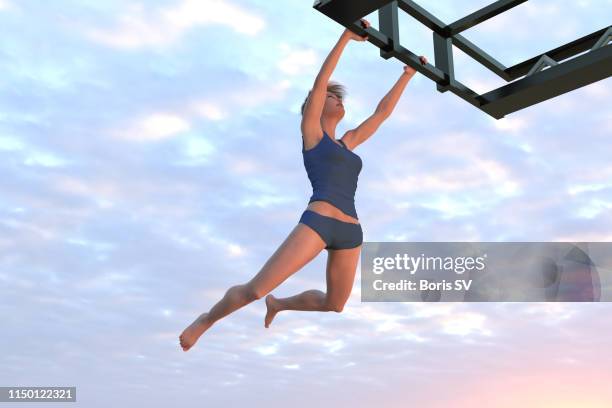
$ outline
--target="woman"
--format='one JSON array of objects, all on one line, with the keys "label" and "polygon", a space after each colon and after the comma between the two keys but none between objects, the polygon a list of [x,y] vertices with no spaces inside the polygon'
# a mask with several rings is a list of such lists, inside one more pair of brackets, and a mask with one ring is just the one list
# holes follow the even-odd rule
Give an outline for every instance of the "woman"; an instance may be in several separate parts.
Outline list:
[{"label": "woman", "polygon": [[[285,310],[341,312],[351,292],[361,248],[363,235],[354,205],[354,195],[357,185],[357,179],[362,166],[361,158],[352,150],[371,136],[379,126],[391,113],[406,85],[416,70],[406,66],[401,77],[390,91],[380,102],[374,114],[356,128],[347,132],[339,139],[335,138],[336,126],[344,115],[343,99],[344,93],[341,85],[328,81],[345,46],[350,40],[365,41],[368,35],[362,37],[346,29],[326,59],[302,107],[302,117],[301,127],[304,163],[314,190],[308,205],[294,229],[257,274],[247,283],[231,287],[220,301],[207,312],[203,313],[180,334],[180,344],[184,351],[190,349],[200,336],[218,320],[267,294],[313,259],[324,249],[328,250],[326,278],[328,291],[310,290],[288,298],[276,298],[270,294],[265,299],[267,309],[264,324],[267,329],[278,312]],[[371,24],[362,18],[362,24],[366,29]],[[426,64],[428,60],[420,56],[421,63]]]}]

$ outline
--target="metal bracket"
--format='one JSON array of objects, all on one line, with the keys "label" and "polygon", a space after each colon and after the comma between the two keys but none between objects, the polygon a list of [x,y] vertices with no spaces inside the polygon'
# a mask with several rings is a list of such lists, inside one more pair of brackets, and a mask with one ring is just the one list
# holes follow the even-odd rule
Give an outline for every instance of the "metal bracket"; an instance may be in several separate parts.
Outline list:
[{"label": "metal bracket", "polygon": [[545,68],[554,66],[559,64],[554,60],[549,57],[545,54],[540,57],[540,58],[537,63],[533,66],[527,74],[526,76],[529,76],[544,69]]},{"label": "metal bracket", "polygon": [[600,48],[608,44],[612,38],[612,27],[608,27],[608,28],[601,37],[593,46],[590,50],[596,50],[594,49]]}]

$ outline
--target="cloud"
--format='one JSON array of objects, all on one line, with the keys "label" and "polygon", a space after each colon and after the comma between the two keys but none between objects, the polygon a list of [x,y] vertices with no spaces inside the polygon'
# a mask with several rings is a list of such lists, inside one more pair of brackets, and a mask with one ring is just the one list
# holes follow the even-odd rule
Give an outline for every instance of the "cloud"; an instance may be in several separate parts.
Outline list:
[{"label": "cloud", "polygon": [[440,322],[444,333],[461,336],[466,336],[474,333],[478,333],[486,335],[491,335],[492,331],[485,327],[486,315],[475,312],[460,312],[444,318]]},{"label": "cloud", "polygon": [[207,101],[201,101],[192,103],[192,108],[199,116],[215,121],[222,121],[228,117],[228,112],[221,107],[218,103]]},{"label": "cloud", "polygon": [[[195,316],[213,306],[230,287],[254,277],[295,225],[311,191],[302,163],[298,110],[316,72],[317,60],[334,45],[341,27],[311,9],[312,3],[288,2],[282,6],[263,0],[225,2],[165,1],[70,2],[12,2],[29,13],[0,14],[4,28],[0,54],[4,57],[0,138],[0,314],[4,319],[0,364],[13,383],[78,383],[86,407],[146,404],[153,407],[192,403],[204,395],[209,406],[242,406],[255,393],[261,405],[303,407],[317,405],[402,407],[406,402],[438,408],[478,406],[485,377],[490,405],[517,388],[537,397],[558,395],[541,388],[542,380],[567,386],[572,377],[610,379],[601,352],[611,342],[606,304],[580,304],[386,303],[360,301],[359,274],[343,313],[282,312],[268,330],[263,329],[264,301],[253,302],[215,325],[188,354],[178,348],[177,335]],[[451,93],[438,94],[433,83],[422,75],[409,85],[395,113],[373,138],[356,150],[364,160],[356,201],[366,240],[483,240],[612,240],[610,142],[609,83],[604,81],[495,121]],[[381,59],[375,46],[348,47],[334,75],[350,89],[349,113],[363,120],[401,73],[401,62]],[[312,288],[325,289],[325,251],[274,290],[288,297]],[[64,28],[67,20],[94,22],[95,44]],[[502,53],[501,40],[515,39],[518,51],[525,51],[522,34],[509,29],[508,36],[485,38]],[[188,34],[206,26],[224,42],[209,43]],[[601,18],[586,8],[576,18],[587,31]],[[575,395],[578,406],[585,391],[601,396],[599,384],[590,382]],[[478,86],[494,86],[484,74],[469,73]],[[530,46],[546,48],[543,38],[530,38]],[[475,9],[487,1],[452,6]],[[154,54],[150,48],[177,45]],[[67,163],[52,166],[56,157]],[[526,398],[513,406],[530,404]]]},{"label": "cloud", "polygon": [[13,160],[19,156],[19,162],[27,166],[39,166],[52,168],[55,167],[60,167],[68,165],[71,161],[59,154],[50,151],[46,151],[38,147],[28,145],[21,140],[15,137],[5,136],[0,136],[0,151],[11,152],[8,153]]},{"label": "cloud", "polygon": [[[371,188],[377,191],[383,191],[387,194],[432,193],[439,193],[437,200],[445,211],[449,209],[438,200],[443,200],[453,207],[459,205],[458,198],[451,198],[446,194],[455,192],[459,194],[467,191],[492,189],[501,195],[512,194],[520,185],[520,180],[514,176],[512,167],[496,158],[486,151],[486,144],[481,135],[463,132],[451,132],[443,135],[438,134],[435,139],[406,141],[387,154],[388,163],[398,163],[386,166],[383,171],[384,176],[377,181]],[[403,164],[400,157],[410,157],[413,169],[406,174],[402,174],[399,169]],[[475,201],[471,204],[477,207],[483,204]]]},{"label": "cloud", "polygon": [[164,47],[172,45],[190,30],[199,26],[219,25],[228,27],[240,34],[254,36],[264,29],[266,22],[262,17],[244,8],[225,0],[184,0],[174,7],[147,10],[142,3],[135,3],[127,4],[123,13],[114,27],[106,28],[87,28],[84,33],[92,40],[108,46],[126,49],[132,49],[146,47]]},{"label": "cloud", "polygon": [[286,55],[278,62],[278,67],[281,72],[290,75],[295,75],[310,72],[311,68],[318,62],[319,58],[314,49],[293,49],[289,44],[284,43],[281,44],[281,48]]},{"label": "cloud", "polygon": [[254,78],[245,83],[228,83],[225,88],[212,92],[203,97],[195,97],[188,101],[184,102],[184,109],[187,114],[205,118],[214,121],[220,121],[241,114],[247,113],[250,108],[265,108],[266,105],[281,101],[286,97],[287,93],[291,88],[291,83],[288,79],[274,80],[258,80]]},{"label": "cloud", "polygon": [[161,112],[145,116],[134,121],[134,123],[126,125],[125,130],[124,128],[112,130],[111,134],[124,140],[139,141],[156,141],[169,138],[186,131],[191,128],[190,123],[181,117],[174,114]]},{"label": "cloud", "polygon": [[8,1],[9,0],[0,0],[0,11],[2,11],[10,9],[15,6]]},{"label": "cloud", "polygon": [[492,123],[497,129],[501,131],[518,132],[525,129],[529,123],[525,117],[505,117],[498,120],[491,118]]}]

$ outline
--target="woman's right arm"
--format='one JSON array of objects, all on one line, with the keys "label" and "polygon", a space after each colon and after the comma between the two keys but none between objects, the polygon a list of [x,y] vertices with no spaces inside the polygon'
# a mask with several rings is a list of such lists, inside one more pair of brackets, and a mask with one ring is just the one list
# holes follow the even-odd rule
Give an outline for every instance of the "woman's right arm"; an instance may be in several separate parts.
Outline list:
[{"label": "woman's right arm", "polygon": [[[345,46],[350,40],[365,41],[368,36],[362,37],[345,28],[340,38],[327,57],[323,64],[321,69],[316,78],[312,89],[307,100],[304,110],[301,126],[302,135],[306,135],[316,138],[322,134],[322,130],[320,121],[327,94],[327,85]],[[362,19],[365,27],[369,27],[367,20]]]}]

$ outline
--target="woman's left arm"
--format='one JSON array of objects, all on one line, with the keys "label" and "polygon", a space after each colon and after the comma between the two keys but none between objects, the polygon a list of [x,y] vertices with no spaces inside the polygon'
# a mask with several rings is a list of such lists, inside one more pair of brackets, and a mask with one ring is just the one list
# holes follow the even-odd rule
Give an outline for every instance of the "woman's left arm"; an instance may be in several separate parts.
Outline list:
[{"label": "woman's left arm", "polygon": [[[405,65],[404,71],[392,88],[379,103],[375,111],[383,112],[388,117],[394,109],[407,84],[417,71],[413,68]],[[421,64],[425,65],[427,61],[426,57],[420,55]]]},{"label": "woman's left arm", "polygon": [[[383,99],[379,103],[374,113],[354,129],[348,131],[342,138],[349,149],[352,150],[359,145],[368,139],[391,114],[405,87],[409,81],[416,72],[413,68],[405,65],[404,71],[396,83]],[[427,62],[426,57],[420,56],[420,61],[424,66]]]}]

